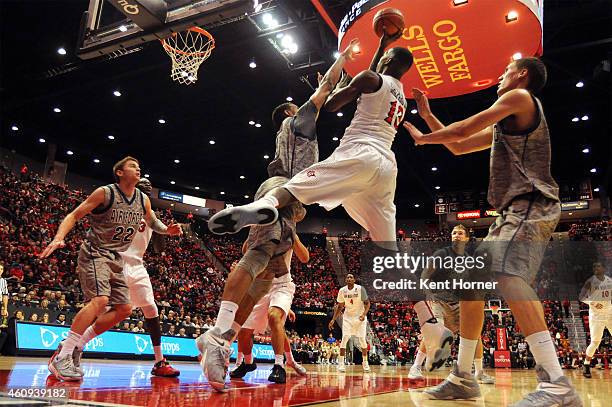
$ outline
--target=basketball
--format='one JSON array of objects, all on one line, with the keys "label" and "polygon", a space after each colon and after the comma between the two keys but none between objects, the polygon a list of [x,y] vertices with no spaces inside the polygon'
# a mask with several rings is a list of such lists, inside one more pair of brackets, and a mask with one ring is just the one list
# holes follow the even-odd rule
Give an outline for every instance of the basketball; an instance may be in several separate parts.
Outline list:
[{"label": "basketball", "polygon": [[383,37],[383,28],[388,35],[392,36],[403,30],[405,26],[404,19],[402,12],[395,8],[386,8],[378,11],[373,20],[373,27],[375,32],[378,37]]}]

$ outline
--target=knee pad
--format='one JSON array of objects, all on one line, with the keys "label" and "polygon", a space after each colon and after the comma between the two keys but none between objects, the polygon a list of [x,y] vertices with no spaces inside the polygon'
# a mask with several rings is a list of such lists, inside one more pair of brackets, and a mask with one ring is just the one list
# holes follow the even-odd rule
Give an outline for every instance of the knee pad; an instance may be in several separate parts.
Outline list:
[{"label": "knee pad", "polygon": [[599,346],[601,341],[591,341],[586,350],[586,355],[591,358],[592,358]]},{"label": "knee pad", "polygon": [[272,284],[272,280],[255,279],[251,285],[249,289],[248,294],[253,300],[255,304],[268,293],[270,289]]},{"label": "knee pad", "polygon": [[257,247],[257,248],[247,250],[238,263],[237,267],[250,273],[254,280],[267,266],[272,256],[276,244],[270,241]]},{"label": "knee pad", "polygon": [[159,316],[157,306],[153,304],[154,305],[148,305],[141,307],[144,317],[148,319],[155,318]]}]

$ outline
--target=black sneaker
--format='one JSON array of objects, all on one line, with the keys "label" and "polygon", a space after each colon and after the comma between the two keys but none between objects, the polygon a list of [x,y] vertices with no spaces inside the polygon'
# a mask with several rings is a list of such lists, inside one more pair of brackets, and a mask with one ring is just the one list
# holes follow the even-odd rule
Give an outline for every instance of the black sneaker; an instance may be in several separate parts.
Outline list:
[{"label": "black sneaker", "polygon": [[583,376],[586,378],[591,378],[592,376],[590,370],[590,365],[585,363],[583,366]]},{"label": "black sneaker", "polygon": [[277,383],[286,383],[286,372],[284,368],[282,366],[275,364],[269,377],[268,376],[268,381],[274,382]]},{"label": "black sneaker", "polygon": [[237,368],[230,372],[230,378],[242,378],[248,373],[253,371],[257,369],[257,365],[255,363],[247,364],[243,361]]}]

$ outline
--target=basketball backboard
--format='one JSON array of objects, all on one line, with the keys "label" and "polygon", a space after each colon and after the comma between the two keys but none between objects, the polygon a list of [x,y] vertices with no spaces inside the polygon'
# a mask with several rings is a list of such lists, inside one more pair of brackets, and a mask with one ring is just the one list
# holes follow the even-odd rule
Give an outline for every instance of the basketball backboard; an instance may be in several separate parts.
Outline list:
[{"label": "basketball backboard", "polygon": [[258,7],[258,0],[90,0],[89,8],[82,17],[77,49],[77,55],[82,59],[90,59],[103,56],[113,57],[128,53],[132,49],[150,41],[166,38],[173,33],[183,31],[194,26],[210,28],[241,18]]}]

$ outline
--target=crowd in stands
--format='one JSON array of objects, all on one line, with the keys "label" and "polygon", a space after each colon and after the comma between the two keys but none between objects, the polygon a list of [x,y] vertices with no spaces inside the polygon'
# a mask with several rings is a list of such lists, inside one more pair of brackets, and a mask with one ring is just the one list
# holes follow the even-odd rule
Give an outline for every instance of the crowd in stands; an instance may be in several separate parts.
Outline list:
[{"label": "crowd in stands", "polygon": [[[82,192],[45,182],[32,173],[16,175],[0,165],[0,262],[5,268],[4,278],[8,279],[13,319],[69,325],[73,316],[84,305],[79,282],[75,275],[77,252],[88,225],[87,218],[80,222],[66,238],[66,248],[56,251],[52,257],[41,262],[37,257],[43,247],[54,235],[63,217],[87,196]],[[154,287],[164,334],[194,338],[214,325],[222,290],[230,265],[241,257],[241,238],[199,234],[194,238],[165,238],[164,244],[148,249],[145,260]],[[377,350],[391,363],[403,364],[412,362],[419,340],[419,328],[412,305],[408,303],[373,302],[369,316]],[[339,282],[321,235],[305,235],[301,240],[310,249],[311,261],[302,265],[293,258],[292,275],[297,288],[293,308],[318,309],[330,313],[335,301],[337,290],[344,282]],[[526,343],[510,312],[502,311],[497,315],[486,314],[483,336],[486,360],[492,360],[490,349],[495,346],[496,328],[500,324],[506,327],[513,363],[517,366],[531,366],[532,362]],[[335,363],[339,350],[337,341],[322,335],[292,333],[294,351],[299,355],[299,360],[321,363]],[[563,323],[563,308],[561,303],[545,301],[546,319],[564,361],[567,355],[574,355],[567,339],[568,332]],[[347,271],[359,275],[360,253],[364,240],[355,235],[344,235],[339,241]],[[605,222],[573,225],[569,235],[572,239],[603,240],[610,238],[610,225]],[[398,232],[398,240],[416,240],[443,241],[449,239],[449,231],[433,232],[416,232]],[[117,325],[116,329],[134,332],[144,332],[143,317],[141,310],[134,310],[130,318]],[[168,211],[157,214],[166,222],[179,216]],[[609,336],[601,344],[612,355],[612,345]],[[6,325],[8,320],[4,317],[1,322]],[[178,219],[183,222],[192,220]]]},{"label": "crowd in stands", "polygon": [[611,222],[603,220],[605,221],[585,222],[581,222],[572,224],[568,232],[568,235],[571,240],[578,241],[612,241],[612,226]]}]

